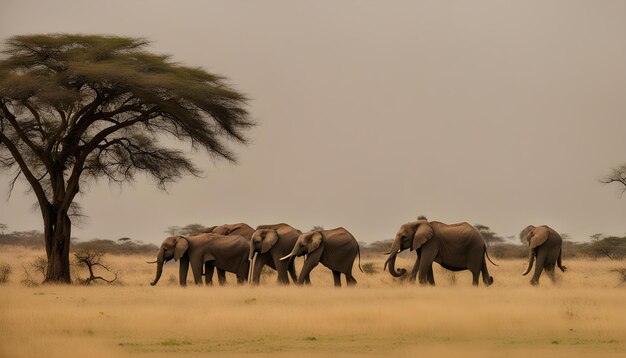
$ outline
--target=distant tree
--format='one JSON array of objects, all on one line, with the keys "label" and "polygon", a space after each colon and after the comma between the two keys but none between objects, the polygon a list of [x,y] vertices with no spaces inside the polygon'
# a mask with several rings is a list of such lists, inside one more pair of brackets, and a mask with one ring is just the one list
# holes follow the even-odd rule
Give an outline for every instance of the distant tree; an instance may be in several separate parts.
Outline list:
[{"label": "distant tree", "polygon": [[8,225],[1,223],[0,224],[0,235],[4,235],[7,229],[8,229]]},{"label": "distant tree", "polygon": [[422,215],[419,215],[417,218],[418,222],[420,220],[428,220],[426,216]]},{"label": "distant tree", "polygon": [[166,231],[167,234],[171,236],[178,236],[176,235],[185,236],[189,236],[208,231],[209,227],[206,227],[200,224],[189,224],[183,227],[177,226],[170,226]]},{"label": "distant tree", "polygon": [[495,233],[491,231],[491,229],[487,226],[479,224],[475,224],[474,226],[481,234],[485,240],[488,246],[504,243],[505,239],[499,236]]},{"label": "distant tree", "polygon": [[620,196],[626,192],[626,163],[612,169],[611,173],[606,176],[599,181],[606,184],[614,183],[618,183],[621,188],[621,192]]},{"label": "distant tree", "polygon": [[225,145],[225,141],[246,142],[243,132],[254,125],[245,109],[246,97],[228,85],[223,77],[173,62],[168,56],[156,55],[146,51],[147,40],[110,36],[54,34],[17,36],[7,39],[0,63],[0,168],[13,171],[9,186],[10,193],[18,178],[25,178],[36,198],[42,215],[48,263],[45,282],[71,283],[69,257],[71,230],[71,215],[76,206],[74,199],[89,182],[104,178],[111,183],[131,182],[138,173],[144,173],[153,178],[161,190],[185,174],[199,175],[200,171],[182,150],[167,148],[165,138],[190,143],[193,149],[202,149],[211,156],[234,161],[234,155]]},{"label": "distant tree", "polygon": [[565,233],[559,233],[559,234],[564,242],[569,241],[567,242],[572,241],[571,236],[569,234]]},{"label": "distant tree", "polygon": [[609,260],[620,259],[626,256],[626,237],[616,237],[612,236],[610,237],[606,237],[595,241],[590,244],[588,248],[588,252],[593,256],[604,257],[608,258]]},{"label": "distant tree", "polygon": [[597,242],[601,240],[604,236],[605,235],[601,233],[597,233],[590,236],[590,240],[593,242]]},{"label": "distant tree", "polygon": [[131,242],[131,239],[127,237],[122,237],[124,238],[120,238],[119,237],[118,242],[122,244],[129,243]]},{"label": "distant tree", "polygon": [[324,230],[324,227],[322,226],[315,225],[317,226],[313,226],[311,230],[312,231],[320,231]]}]

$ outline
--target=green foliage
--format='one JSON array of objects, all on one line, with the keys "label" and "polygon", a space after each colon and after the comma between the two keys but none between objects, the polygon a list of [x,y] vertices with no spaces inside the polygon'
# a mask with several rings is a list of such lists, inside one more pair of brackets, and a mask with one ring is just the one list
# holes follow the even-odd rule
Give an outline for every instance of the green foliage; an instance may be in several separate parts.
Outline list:
[{"label": "green foliage", "polygon": [[[226,145],[226,141],[246,143],[244,132],[254,125],[246,110],[246,97],[230,86],[222,76],[176,63],[167,56],[148,53],[146,40],[113,36],[52,34],[15,36],[7,40],[0,61],[0,169],[13,172],[9,186],[11,190],[18,179],[26,179],[36,197],[49,236],[44,239],[60,248],[47,253],[60,256],[69,239],[71,221],[69,216],[76,213],[74,199],[88,181],[103,178],[114,184],[132,181],[139,172],[153,178],[160,189],[187,174],[199,175],[200,171],[182,151],[164,146],[166,137],[189,143],[194,150],[204,150],[208,155],[235,161],[235,156]],[[47,280],[70,283],[67,260],[57,257]]]}]

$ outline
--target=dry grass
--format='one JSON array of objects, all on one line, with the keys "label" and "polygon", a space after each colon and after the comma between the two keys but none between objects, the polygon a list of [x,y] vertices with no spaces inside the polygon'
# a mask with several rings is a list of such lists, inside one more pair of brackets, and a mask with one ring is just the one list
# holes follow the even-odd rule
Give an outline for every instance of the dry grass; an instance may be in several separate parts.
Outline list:
[{"label": "dry grass", "polygon": [[[24,287],[20,283],[21,263],[31,261],[42,252],[20,249],[0,254],[0,261],[9,263],[15,271],[9,282],[0,286],[0,357],[69,356],[109,357],[144,356],[225,356],[258,355],[272,357],[304,352],[309,356],[379,356],[384,352],[398,356],[427,355],[492,357],[565,356],[622,356],[626,348],[626,291],[617,274],[610,271],[623,264],[615,261],[565,260],[569,270],[553,285],[544,275],[540,287],[532,287],[520,273],[525,267],[525,261],[500,261],[498,267],[489,267],[496,283],[491,287],[471,288],[471,275],[467,272],[451,274],[436,267],[437,287],[422,287],[393,279],[387,272],[381,272],[383,257],[364,258],[362,262],[373,262],[380,272],[370,275],[357,272],[358,287],[338,289],[332,288],[332,276],[329,270],[319,265],[312,275],[313,287],[277,287],[274,275],[264,275],[265,285],[261,287],[237,287],[233,275],[228,277],[230,285],[225,287],[178,287],[167,278],[178,273],[176,265],[167,265],[159,286],[149,287],[154,267],[144,263],[147,257],[131,256],[104,257],[119,272],[122,285]],[[409,267],[409,260],[399,260],[399,267]]]}]

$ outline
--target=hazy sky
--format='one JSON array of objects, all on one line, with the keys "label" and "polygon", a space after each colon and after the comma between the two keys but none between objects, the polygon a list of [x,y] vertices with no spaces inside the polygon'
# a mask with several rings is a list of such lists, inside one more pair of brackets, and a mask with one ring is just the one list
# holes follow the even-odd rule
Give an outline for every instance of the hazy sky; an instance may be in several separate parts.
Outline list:
[{"label": "hazy sky", "polygon": [[[482,223],[504,236],[516,234],[528,224],[548,224],[580,241],[593,233],[622,234],[626,232],[626,197],[620,201],[618,187],[602,185],[598,180],[626,158],[626,1],[232,1],[44,1],[2,0],[0,7],[0,39],[19,34],[58,32],[112,34],[152,39],[154,52],[172,54],[175,60],[228,76],[233,85],[250,96],[249,111],[260,124],[249,133],[251,145],[233,148],[239,155],[239,165],[211,161],[206,155],[194,155],[206,174],[201,178],[188,177],[162,192],[146,178],[121,188],[102,182],[95,184],[79,200],[89,218],[72,232],[82,239],[128,237],[159,243],[170,225],[246,222],[253,226],[284,221],[307,231],[314,225],[347,227],[361,242],[391,238],[401,224],[424,214],[432,221]],[[26,185],[17,187],[10,200],[6,202],[8,175],[0,175],[0,221],[16,231],[42,227],[41,216],[31,208],[36,198],[24,194]]]}]

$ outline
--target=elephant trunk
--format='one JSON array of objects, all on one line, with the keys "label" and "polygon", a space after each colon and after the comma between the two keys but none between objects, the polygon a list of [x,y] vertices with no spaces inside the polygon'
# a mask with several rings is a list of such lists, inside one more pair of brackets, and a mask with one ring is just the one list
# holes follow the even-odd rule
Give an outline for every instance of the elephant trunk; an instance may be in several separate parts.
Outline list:
[{"label": "elephant trunk", "polygon": [[157,262],[157,269],[155,279],[151,282],[150,283],[151,287],[157,284],[161,276],[163,268],[164,262],[163,250],[160,250],[157,259],[156,264]]},{"label": "elephant trunk", "polygon": [[390,255],[386,261],[384,267],[386,268],[388,264],[390,274],[395,277],[401,277],[406,273],[406,269],[403,268],[396,270],[395,265],[396,258],[398,253],[400,249],[400,238],[396,238],[396,240],[394,241],[390,250]]},{"label": "elephant trunk", "polygon": [[530,249],[532,250],[529,250],[529,261],[528,266],[526,270],[523,274],[523,276],[526,276],[531,270],[534,262],[535,254],[534,249]]}]

